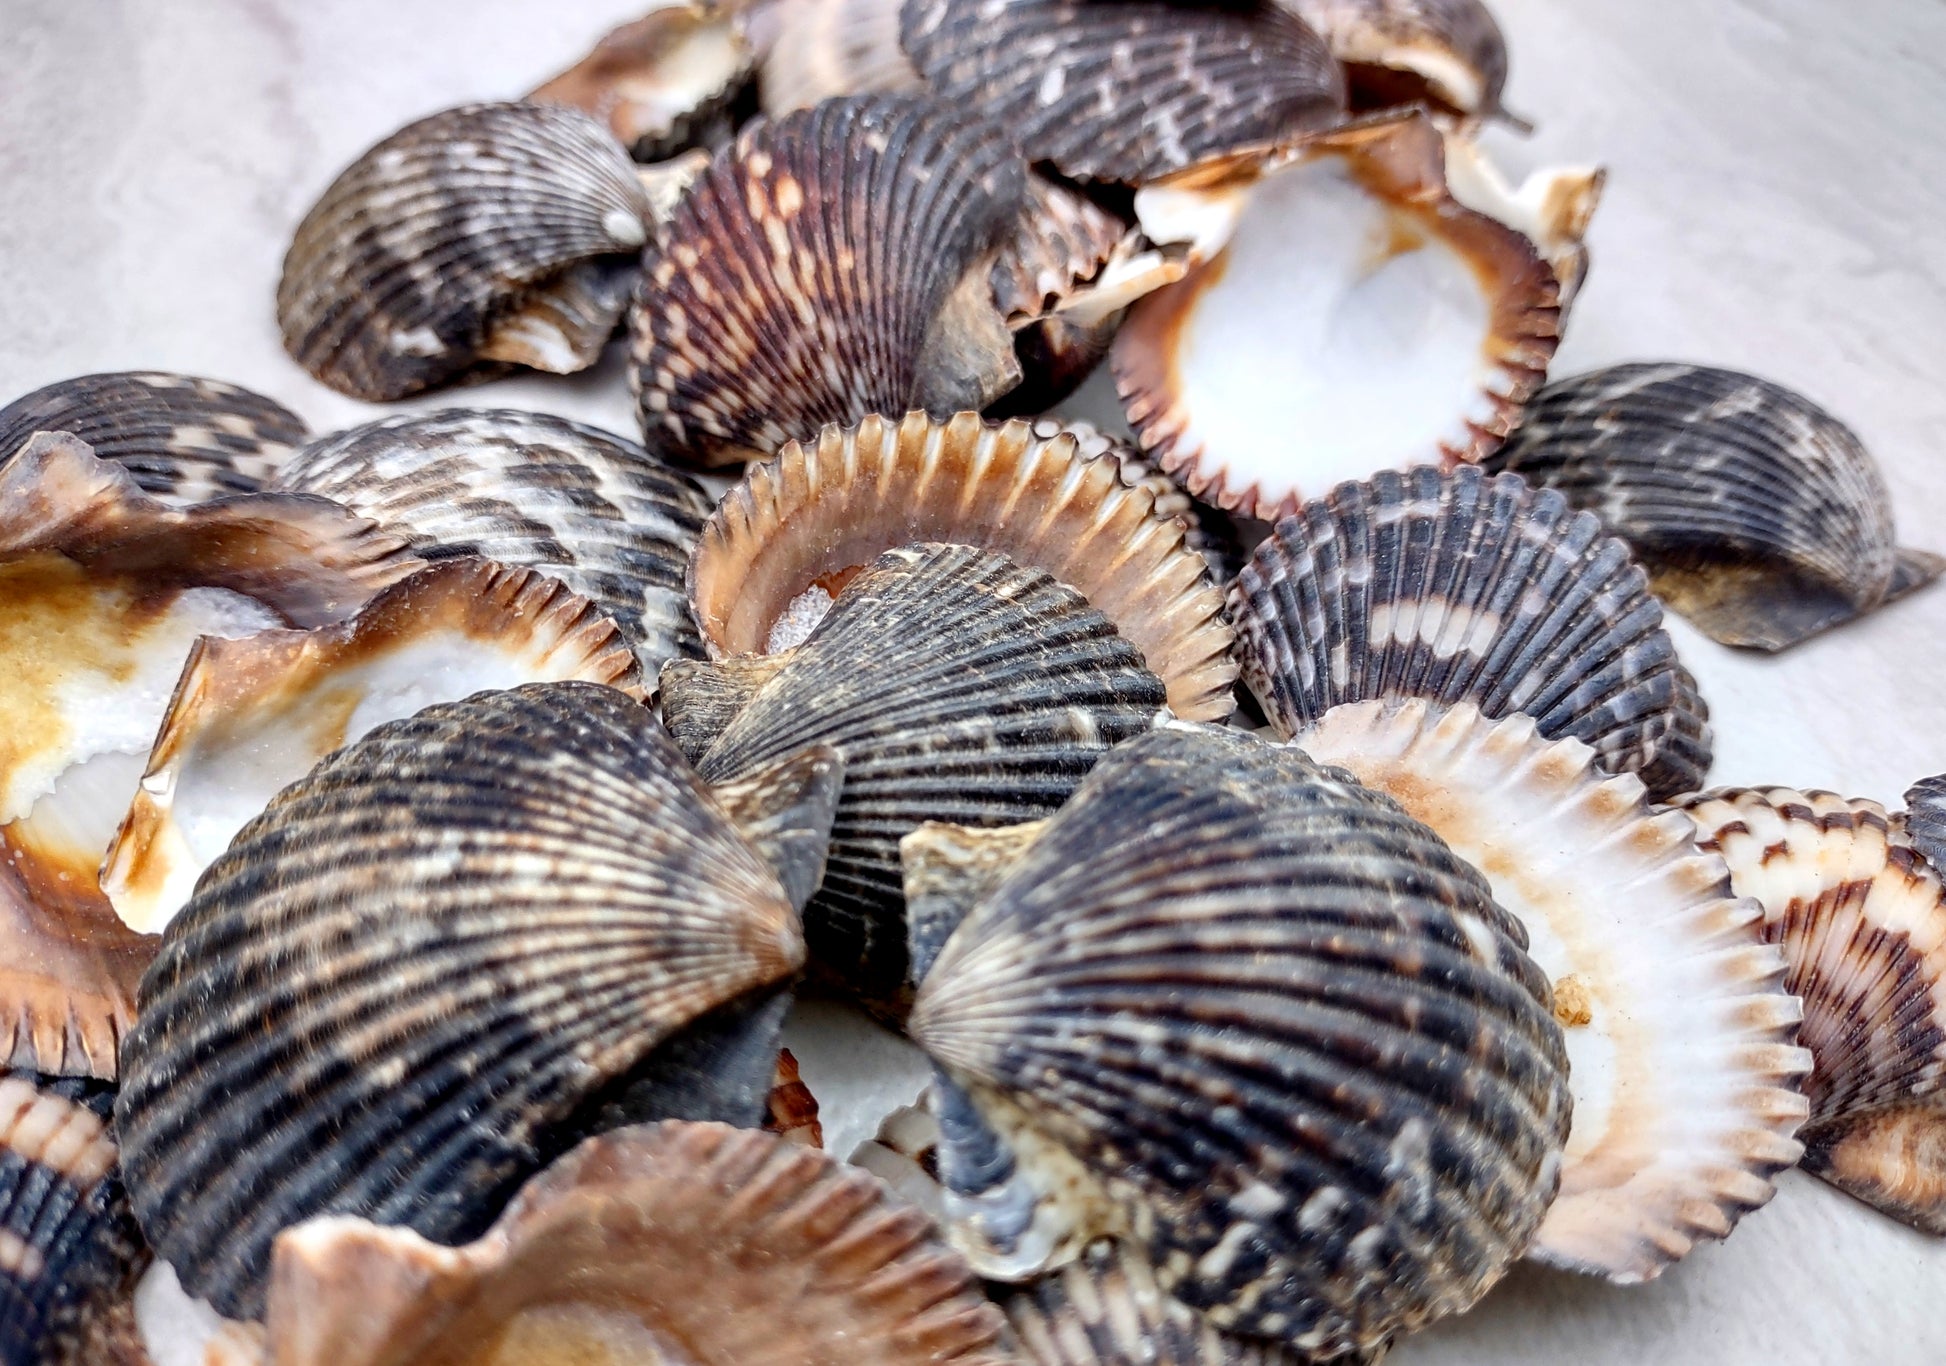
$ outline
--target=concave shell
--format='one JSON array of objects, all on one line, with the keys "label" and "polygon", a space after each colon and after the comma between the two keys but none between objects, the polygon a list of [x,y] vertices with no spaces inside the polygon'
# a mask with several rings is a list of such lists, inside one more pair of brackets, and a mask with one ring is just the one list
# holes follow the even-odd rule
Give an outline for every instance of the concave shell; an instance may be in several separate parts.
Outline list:
[{"label": "concave shell", "polygon": [[1212,160],[1141,191],[1135,209],[1151,239],[1189,245],[1193,267],[1185,277],[1144,296],[1130,310],[1110,353],[1118,388],[1140,443],[1199,498],[1272,521],[1335,483],[1390,468],[1478,461],[1501,443],[1544,378],[1560,336],[1559,286],[1546,260],[1520,231],[1460,203],[1447,186],[1442,135],[1427,114],[1417,112],[1364,122],[1296,143]]},{"label": "concave shell", "polygon": [[714,657],[763,652],[786,611],[811,589],[870,561],[886,549],[919,542],[948,542],[995,550],[1074,587],[1129,641],[1168,688],[1170,708],[1182,719],[1221,719],[1234,709],[1230,627],[1222,620],[1222,599],[1173,516],[1158,515],[1151,492],[1126,485],[1114,460],[1082,457],[1069,435],[1039,440],[1024,420],[992,425],[966,412],[942,423],[914,413],[899,422],[871,416],[850,431],[828,428],[811,444],[790,446],[774,460],[753,468],[722,500],[703,531],[689,569],[690,600],[706,646]]},{"label": "concave shell", "polygon": [[1343,75],[1316,32],[1268,0],[1203,6],[1136,0],[907,0],[901,15],[901,43],[930,90],[939,98],[987,117],[1006,129],[1033,162],[1050,164],[1068,179],[1143,184],[1209,156],[1337,123],[1344,109]]},{"label": "concave shell", "polygon": [[1724,855],[1737,891],[1763,903],[1766,936],[1781,946],[1789,967],[1785,986],[1803,998],[1805,1017],[1800,1037],[1816,1061],[1806,1086],[1811,1115],[1799,1136],[1805,1145],[1804,1168],[1901,1222],[1946,1237],[1946,889],[1937,870],[1894,836],[1883,808],[1873,802],[1773,788],[1709,792],[1686,803],[1705,844]]},{"label": "concave shell", "polygon": [[1532,401],[1522,427],[1493,461],[1597,514],[1612,532],[1628,541],[1649,569],[1656,594],[1711,636],[1726,644],[1775,651],[1869,612],[1934,580],[1946,565],[1940,556],[1895,545],[1891,498],[1876,463],[1849,428],[1804,397],[1760,377],[1671,361],[1610,367],[1551,385]]},{"label": "concave shell", "polygon": [[941,1069],[933,1093],[952,1234],[983,1273],[1017,1280],[1061,1265],[1096,1236],[1123,1236],[1155,1266],[1158,1284],[1220,1328],[1321,1356],[1380,1350],[1393,1335],[1470,1306],[1524,1249],[1555,1191],[1568,1124],[1567,1061],[1545,978],[1524,953],[1522,928],[1492,901],[1485,880],[1394,804],[1290,749],[1220,728],[1169,726],[1113,750],[999,878],[966,857],[970,832],[930,826],[905,840],[918,959],[950,920],[956,895],[972,903],[922,981],[907,1029]]},{"label": "concave shell", "polygon": [[113,372],[85,375],[47,385],[0,409],[0,464],[4,464],[37,431],[64,431],[86,443],[98,457],[125,465],[143,491],[172,506],[185,507],[224,495],[257,492],[294,449],[309,438],[301,418],[267,397],[221,381],[161,372]]},{"label": "concave shell", "polygon": [[1791,1138],[1808,1112],[1798,1081],[1812,1066],[1810,1054],[1794,1045],[1802,1007],[1783,987],[1784,957],[1761,937],[1762,908],[1734,897],[1722,858],[1698,850],[1693,822],[1680,812],[1652,809],[1637,778],[1599,773],[1593,752],[1576,740],[1545,741],[1527,716],[1491,722],[1469,704],[1446,710],[1417,700],[1336,707],[1293,741],[1318,762],[1345,768],[1365,785],[1393,798],[1489,879],[1496,902],[1523,922],[1534,960],[1554,984],[1556,1016],[1564,1026],[1574,1111],[1559,1190],[1528,1256],[1627,1283],[1653,1279],[1702,1240],[1726,1237],[1743,1215],[1771,1200],[1775,1174],[1795,1164],[1804,1150]]},{"label": "concave shell", "polygon": [[1557,280],[1563,332],[1571,305],[1585,282],[1591,259],[1585,239],[1605,189],[1607,173],[1602,167],[1581,165],[1549,167],[1532,171],[1516,188],[1476,141],[1448,128],[1444,132],[1445,162],[1448,186],[1454,197],[1467,208],[1494,218],[1526,236],[1546,259]]},{"label": "concave shell", "polygon": [[1924,779],[1905,793],[1907,809],[1898,820],[1897,833],[1918,850],[1935,871],[1946,873],[1946,775]]},{"label": "concave shell", "polygon": [[663,674],[662,703],[671,732],[710,783],[737,780],[815,744],[829,745],[845,758],[845,773],[822,886],[806,908],[806,936],[813,964],[855,994],[875,1004],[900,1003],[907,990],[906,938],[899,840],[927,820],[992,827],[1046,816],[1064,801],[1102,752],[1153,725],[1166,701],[1162,684],[1110,621],[1072,588],[1002,555],[962,546],[917,545],[886,552],[852,578],[803,646],[759,661],[673,665]]},{"label": "concave shell", "polygon": [[[1574,737],[1592,746],[1605,770],[1667,777],[1674,791],[1692,790],[1697,733],[1709,733],[1643,571],[1590,514],[1573,512],[1558,494],[1467,467],[1446,475],[1423,468],[1343,485],[1284,521],[1255,551],[1228,595],[1243,677],[1278,734],[1290,738],[1342,703],[1414,696],[1445,704],[1471,702],[1489,717],[1531,714],[1547,739]],[[1684,762],[1656,765],[1674,747]],[[1661,800],[1676,793],[1657,786],[1650,794]]]},{"label": "concave shell", "polygon": [[760,101],[765,114],[775,117],[813,106],[832,96],[919,91],[924,86],[899,42],[901,0],[758,0],[751,22],[763,52],[758,81]]},{"label": "concave shell", "polygon": [[1345,66],[1352,110],[1363,111],[1424,102],[1473,118],[1502,115],[1501,99],[1508,73],[1508,53],[1500,28],[1482,0],[1276,0],[1321,35],[1335,58]]},{"label": "concave shell", "polygon": [[1010,335],[994,304],[989,277],[997,251],[1021,210],[1026,171],[1015,148],[994,128],[927,98],[863,95],[838,99],[746,129],[689,191],[651,249],[631,316],[633,384],[646,445],[656,454],[711,466],[770,456],[792,439],[812,439],[826,423],[852,424],[869,414],[981,409],[1020,380]]},{"label": "concave shell", "polygon": [[702,655],[685,596],[683,573],[712,500],[691,478],[651,458],[637,443],[600,429],[546,414],[506,410],[451,409],[382,419],[320,439],[301,451],[282,472],[281,485],[329,497],[407,536],[427,560],[473,557],[538,569],[586,597],[619,626],[650,676],[669,658]]},{"label": "concave shell", "polygon": [[[804,961],[797,912],[779,877],[697,779],[642,705],[615,689],[569,681],[483,694],[380,727],[283,791],[205,873],[142,984],[140,1019],[125,1043],[117,1121],[124,1173],[143,1231],[189,1292],[231,1318],[260,1316],[273,1239],[280,1229],[321,1213],[353,1213],[449,1242],[480,1235],[521,1181],[590,1132],[661,1115],[660,1055],[693,1026],[715,1024],[768,998]],[[835,800],[836,762],[815,753],[779,776],[815,840]],[[760,1004],[753,1014],[761,1076],[746,1123],[759,1120],[776,1053],[776,1011]]]},{"label": "concave shell", "polygon": [[609,277],[627,270],[647,238],[650,204],[628,156],[602,125],[580,110],[558,105],[512,102],[465,105],[416,121],[372,147],[338,177],[300,223],[284,262],[276,306],[287,350],[315,377],[339,391],[369,401],[389,401],[453,381],[483,361],[504,361],[565,373],[592,365],[619,319],[628,294]]},{"label": "concave shell", "polygon": [[434,565],[384,590],[350,621],[308,632],[271,630],[240,639],[202,638],[191,650],[128,815],[103,865],[101,883],[124,922],[143,932],[159,930],[188,899],[200,874],[277,793],[328,755],[385,722],[487,689],[570,679],[617,686],[639,700],[647,699],[637,662],[615,625],[559,582],[528,569],[466,559]]}]

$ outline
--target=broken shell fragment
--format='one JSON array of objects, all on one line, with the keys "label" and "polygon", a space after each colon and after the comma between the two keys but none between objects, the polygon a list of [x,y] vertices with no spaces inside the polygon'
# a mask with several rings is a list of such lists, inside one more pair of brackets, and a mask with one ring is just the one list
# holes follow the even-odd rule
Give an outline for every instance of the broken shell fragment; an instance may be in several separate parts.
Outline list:
[{"label": "broken shell fragment", "polygon": [[1469,117],[1502,116],[1501,99],[1508,72],[1508,55],[1502,31],[1482,0],[1276,0],[1311,26],[1324,40],[1334,57],[1343,64],[1353,113],[1421,103]]},{"label": "broken shell fragment", "polygon": [[1946,558],[1896,546],[1890,495],[1876,463],[1848,427],[1801,395],[1752,375],[1682,363],[1620,365],[1553,384],[1534,399],[1521,429],[1493,462],[1561,492],[1574,505],[1596,513],[1613,533],[1628,541],[1651,573],[1654,590],[1669,606],[1723,644],[1776,651],[1891,602],[1939,577]]},{"label": "broken shell fragment", "polygon": [[785,1047],[778,1054],[773,1084],[768,1099],[764,1128],[789,1142],[814,1149],[823,1148],[823,1131],[819,1116],[819,1104],[808,1086],[802,1079],[798,1063],[792,1051]]},{"label": "broken shell fragment", "polygon": [[351,397],[385,402],[453,381],[483,362],[504,361],[565,373],[592,365],[620,318],[627,296],[600,272],[627,268],[647,240],[649,200],[625,152],[593,117],[565,106],[514,102],[462,106],[415,122],[374,146],[338,177],[300,223],[285,261],[276,299],[286,349],[316,378]]},{"label": "broken shell fragment", "polygon": [[763,53],[758,82],[762,110],[775,118],[840,95],[919,92],[924,86],[899,42],[901,0],[758,0],[750,23]]}]

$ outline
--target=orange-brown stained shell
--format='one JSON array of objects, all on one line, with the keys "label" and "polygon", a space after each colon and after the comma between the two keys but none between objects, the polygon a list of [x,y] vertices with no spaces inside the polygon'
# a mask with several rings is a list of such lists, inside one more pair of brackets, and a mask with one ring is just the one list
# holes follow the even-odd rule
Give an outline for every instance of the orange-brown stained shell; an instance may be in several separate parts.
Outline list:
[{"label": "orange-brown stained shell", "polygon": [[824,1139],[817,1099],[801,1076],[799,1065],[793,1053],[787,1048],[779,1051],[774,1082],[768,1101],[768,1116],[764,1128],[788,1141],[808,1148],[822,1149]]}]

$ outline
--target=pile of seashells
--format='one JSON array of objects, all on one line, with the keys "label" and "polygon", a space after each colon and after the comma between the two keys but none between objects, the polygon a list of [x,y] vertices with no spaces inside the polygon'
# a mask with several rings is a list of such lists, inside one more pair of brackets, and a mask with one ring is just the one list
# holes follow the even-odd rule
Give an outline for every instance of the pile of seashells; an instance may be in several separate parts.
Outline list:
[{"label": "pile of seashells", "polygon": [[[1686,363],[1631,364],[1547,384],[1602,175],[1562,170],[1511,188],[1474,142],[1500,109],[1506,50],[1478,0],[690,0],[630,24],[527,98],[438,112],[381,141],[333,182],[295,230],[275,304],[289,353],[323,384],[374,402],[523,368],[584,369],[625,326],[641,442],[538,413],[449,407],[316,437],[277,403],[219,382],[158,373],[88,375],[0,412],[0,1362],[145,1362],[132,1288],[150,1262],[214,1311],[207,1361],[295,1366],[541,1362],[1186,1364],[1375,1361],[1399,1336],[1470,1307],[1520,1258],[1641,1283],[1762,1206],[1795,1163],[1914,1227],[1946,1234],[1946,780],[1884,805],[1786,789],[1709,791],[1709,710],[1662,622],[1667,607],[1724,643],[1776,651],[1926,584],[1941,560],[1895,546],[1885,483],[1839,420],[1765,380]],[[934,1080],[848,1164],[820,1151],[816,1108],[779,1036],[799,985],[851,1002],[923,1049]],[[1133,440],[1044,414],[1105,361]]]}]

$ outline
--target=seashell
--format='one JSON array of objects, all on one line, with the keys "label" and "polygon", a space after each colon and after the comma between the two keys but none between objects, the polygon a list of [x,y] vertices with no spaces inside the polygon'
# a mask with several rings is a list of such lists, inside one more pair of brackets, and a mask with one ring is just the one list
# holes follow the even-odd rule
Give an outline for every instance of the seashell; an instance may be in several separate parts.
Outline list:
[{"label": "seashell", "polygon": [[1447,184],[1454,198],[1467,208],[1493,218],[1527,237],[1545,258],[1557,281],[1563,329],[1569,309],[1584,283],[1591,263],[1585,239],[1606,185],[1606,169],[1594,166],[1563,166],[1535,170],[1516,188],[1489,158],[1479,141],[1445,130],[1444,144]]},{"label": "seashell", "polygon": [[1946,558],[1896,546],[1890,496],[1874,461],[1850,429],[1807,399],[1768,381],[1731,371],[1674,362],[1612,366],[1552,385],[1534,399],[1522,428],[1494,462],[1559,491],[1575,506],[1593,511],[1644,560],[1658,596],[1719,642],[1775,652],[1897,599],[1938,578]]},{"label": "seashell", "polygon": [[[1489,717],[1529,714],[1547,739],[1573,737],[1591,746],[1604,770],[1683,779],[1708,752],[1708,727],[1641,569],[1591,515],[1574,513],[1558,494],[1467,467],[1446,475],[1424,468],[1342,486],[1285,521],[1257,548],[1228,595],[1243,677],[1279,736],[1290,738],[1342,703],[1414,696],[1442,704],[1471,702]],[[1658,785],[1651,797],[1675,795]]]},{"label": "seashell", "polygon": [[1502,222],[1464,206],[1447,188],[1441,133],[1426,114],[1416,113],[1365,122],[1286,146],[1214,160],[1140,191],[1135,208],[1147,235],[1163,243],[1187,243],[1193,266],[1185,277],[1138,300],[1117,335],[1110,363],[1140,445],[1200,499],[1262,520],[1276,520],[1328,487],[1384,469],[1479,461],[1504,439],[1543,380],[1559,338],[1559,285],[1535,244]]},{"label": "seashell", "polygon": [[300,223],[283,265],[276,307],[287,351],[316,378],[351,397],[386,402],[454,381],[484,362],[506,362],[566,373],[591,366],[620,318],[627,291],[615,288],[614,272],[633,260],[647,240],[650,203],[625,152],[593,117],[562,105],[515,102],[465,105],[414,122],[371,148],[338,177]]},{"label": "seashell", "polygon": [[899,42],[901,0],[761,0],[751,20],[764,52],[758,80],[762,110],[774,119],[832,97],[876,93],[916,93],[924,86]]},{"label": "seashell", "polygon": [[1936,872],[1946,870],[1946,775],[1924,779],[1905,793],[1907,809],[1900,817],[1895,828],[1896,833],[1917,850]]},{"label": "seashell", "polygon": [[797,1061],[790,1049],[784,1047],[778,1054],[774,1080],[769,1094],[764,1128],[789,1142],[813,1149],[823,1148],[823,1131],[819,1116],[819,1105],[814,1095],[802,1079]]},{"label": "seashell", "polygon": [[950,1233],[983,1274],[1014,1281],[1059,1268],[1099,1236],[1122,1238],[1155,1268],[1158,1285],[1221,1329],[1320,1357],[1380,1351],[1393,1336],[1473,1304],[1525,1247],[1554,1193],[1568,1124],[1566,1057],[1544,977],[1524,953],[1522,928],[1490,899],[1486,882],[1394,804],[1291,750],[1220,728],[1171,726],[1131,740],[1100,761],[1070,801],[1041,827],[1000,832],[1009,844],[1032,843],[1012,865],[978,858],[979,832],[928,826],[905,840],[916,969],[925,970],[907,1030],[937,1065],[933,1096]]},{"label": "seashell", "polygon": [[286,1232],[278,1241],[267,1332],[273,1366],[377,1366],[435,1359],[444,1366],[486,1366],[507,1361],[680,1361],[701,1366],[1002,1366],[1016,1359],[1003,1345],[1004,1320],[983,1298],[969,1270],[920,1212],[896,1200],[868,1175],[770,1135],[709,1124],[667,1122],[593,1138],[528,1184],[490,1231],[467,1247],[443,1248],[408,1231],[341,1217],[315,1220]]},{"label": "seashell", "polygon": [[1812,1068],[1809,1052],[1793,1046],[1802,1011],[1782,986],[1786,963],[1760,936],[1761,908],[1733,896],[1723,859],[1698,852],[1694,826],[1682,813],[1651,808],[1636,777],[1601,774],[1593,752],[1577,740],[1545,741],[1529,716],[1490,721],[1469,704],[1447,709],[1416,699],[1338,706],[1293,741],[1308,754],[1395,800],[1489,879],[1495,901],[1526,927],[1533,959],[1551,980],[1568,1050],[1573,1118],[1557,1197],[1527,1255],[1629,1284],[1655,1278],[1702,1240],[1726,1237],[1745,1213],[1769,1203],[1776,1173],[1796,1164],[1804,1149],[1791,1138],[1808,1113],[1798,1080]]},{"label": "seashell", "polygon": [[125,923],[143,932],[160,930],[188,899],[203,871],[279,791],[311,770],[320,760],[385,722],[489,689],[573,678],[613,686],[646,700],[639,668],[616,626],[555,579],[477,559],[443,562],[389,587],[349,621],[308,632],[271,630],[240,639],[203,638],[192,648],[130,809],[102,867],[101,885]]},{"label": "seashell", "polygon": [[942,422],[911,413],[901,422],[870,416],[849,432],[828,428],[811,444],[788,447],[777,459],[753,468],[724,498],[703,531],[689,568],[690,600],[707,649],[715,657],[762,652],[787,638],[814,590],[819,597],[887,549],[929,540],[998,551],[1072,586],[1140,651],[1145,664],[1167,684],[1171,709],[1185,719],[1221,719],[1233,710],[1235,670],[1220,596],[1174,518],[1158,515],[1148,491],[1127,487],[1114,461],[1080,457],[1070,438],[1037,439],[1025,421],[990,424],[966,412]]},{"label": "seashell", "polygon": [[758,772],[814,743],[841,753],[846,769],[822,885],[807,907],[805,931],[812,962],[854,994],[894,1011],[907,993],[906,933],[898,840],[928,820],[990,827],[1045,816],[1063,803],[1101,752],[1152,725],[1166,702],[1163,682],[1143,666],[1141,653],[1074,589],[1002,555],[959,545],[916,545],[886,552],[853,576],[803,645],[778,655],[713,664],[672,663],[662,677],[662,701],[669,730],[707,782],[720,783]]},{"label": "seashell", "polygon": [[170,506],[184,507],[229,494],[257,492],[308,433],[302,419],[267,397],[221,381],[159,372],[114,372],[81,376],[47,385],[0,409],[0,464],[4,464],[36,431],[65,431],[88,445],[97,457],[124,465],[142,490]]},{"label": "seashell", "polygon": [[1919,1230],[1946,1237],[1946,960],[1946,893],[1939,872],[1896,838],[1883,808],[1874,802],[1774,788],[1710,792],[1686,801],[1704,847],[1722,853],[1737,891],[1763,904],[1765,936],[1780,946],[1788,964],[1786,988],[1802,997],[1805,1017],[1800,1037],[1816,1061],[1806,1085],[1811,1117],[1799,1134],[1806,1150],[1802,1166],[1834,1186]]},{"label": "seashell", "polygon": [[1316,32],[1268,0],[1218,5],[1181,5],[1148,0],[1015,0],[998,6],[982,0],[907,0],[901,15],[901,44],[934,96],[1000,124],[1035,163],[1049,163],[1068,180],[1146,183],[1209,156],[1330,126],[1342,117],[1345,96],[1342,73]]},{"label": "seashell", "polygon": [[606,431],[550,415],[507,410],[449,410],[381,419],[313,442],[293,459],[280,478],[283,486],[329,497],[406,535],[427,559],[481,557],[503,564],[531,567],[562,581],[617,623],[650,676],[670,657],[702,655],[684,592],[682,574],[712,500],[694,481],[650,458],[636,443]]},{"label": "seashell", "polygon": [[997,130],[927,98],[861,95],[749,126],[689,191],[651,250],[631,318],[633,383],[646,444],[653,453],[707,466],[770,456],[792,439],[812,439],[823,426],[917,408],[940,414],[983,407],[1019,382],[1010,335],[992,300],[990,277],[996,254],[1021,213],[1025,171],[1016,150]]},{"label": "seashell", "polygon": [[451,1243],[480,1235],[522,1181],[588,1133],[695,1107],[687,1086],[713,1048],[723,1056],[725,1118],[756,1124],[772,1078],[786,982],[804,960],[793,897],[815,883],[839,772],[829,751],[810,750],[735,794],[749,842],[636,701],[614,689],[572,681],[484,693],[381,726],[284,790],[205,873],[142,983],[140,1018],[125,1042],[117,1120],[124,1176],[145,1235],[190,1292],[230,1318],[260,1317],[273,1237],[283,1228],[323,1213],[353,1213]]},{"label": "seashell", "polygon": [[1351,109],[1367,111],[1420,103],[1471,118],[1500,117],[1519,127],[1524,122],[1505,113],[1500,103],[1508,73],[1508,53],[1500,28],[1482,0],[1276,0],[1279,4],[1311,26],[1324,40],[1333,56],[1344,65]]},{"label": "seashell", "polygon": [[1655,799],[1664,801],[1703,790],[1713,759],[1713,734],[1710,724],[1710,709],[1693,674],[1679,663],[1676,668],[1676,700],[1670,712],[1672,727],[1657,743],[1654,758],[1634,772]]}]

